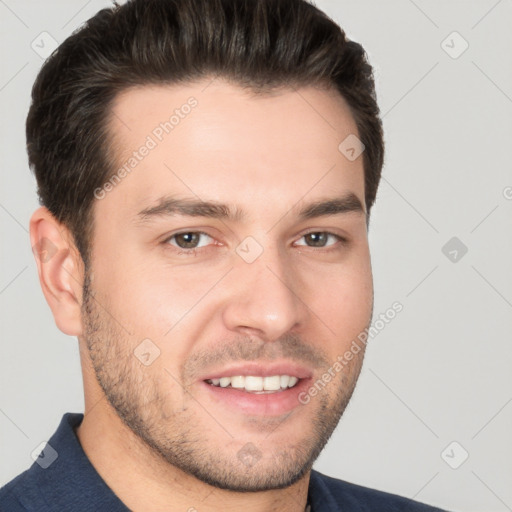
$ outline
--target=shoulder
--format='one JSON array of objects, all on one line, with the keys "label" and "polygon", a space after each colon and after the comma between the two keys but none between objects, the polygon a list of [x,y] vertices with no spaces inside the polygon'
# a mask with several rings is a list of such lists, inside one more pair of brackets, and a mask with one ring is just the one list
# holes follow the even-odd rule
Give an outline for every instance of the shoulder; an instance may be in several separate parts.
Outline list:
[{"label": "shoulder", "polygon": [[[327,476],[313,470],[310,479],[311,492],[314,496],[312,501],[318,503],[318,510],[341,510],[364,512],[379,510],[379,512],[444,512],[438,508],[417,502],[401,496],[369,488]],[[313,506],[313,511],[317,511]]]},{"label": "shoulder", "polygon": [[73,414],[69,413],[64,415],[57,430],[43,448],[39,456],[27,470],[20,474],[0,489],[0,510],[12,512],[37,510],[41,512],[48,512],[54,508],[51,504],[53,499],[49,490],[58,489],[60,480],[62,480],[62,471],[59,471],[62,461],[67,458],[68,447],[72,443],[73,427],[80,422],[83,417],[81,414]]},{"label": "shoulder", "polygon": [[27,511],[32,509],[30,503],[38,503],[39,509],[42,512],[49,510],[39,494],[37,484],[31,476],[31,471],[27,470],[16,477],[0,489],[0,510],[15,512]]},{"label": "shoulder", "polygon": [[107,510],[111,512],[127,512],[128,509],[102,479],[91,464],[83,450],[75,433],[75,429],[82,421],[84,415],[67,413],[63,417],[57,430],[45,445],[30,468],[0,489],[0,510],[8,512],[51,512],[55,511],[78,512],[88,512],[92,510]]}]

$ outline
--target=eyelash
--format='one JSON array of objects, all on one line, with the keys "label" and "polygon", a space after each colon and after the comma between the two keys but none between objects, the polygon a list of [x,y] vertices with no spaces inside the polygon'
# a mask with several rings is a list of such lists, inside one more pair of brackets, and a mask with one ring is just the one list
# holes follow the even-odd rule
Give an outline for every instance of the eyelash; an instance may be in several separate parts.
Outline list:
[{"label": "eyelash", "polygon": [[[165,245],[173,247],[177,255],[196,256],[198,252],[204,249],[208,249],[211,243],[204,247],[186,249],[171,245],[169,242],[177,236],[185,234],[194,234],[203,235],[213,239],[213,237],[207,233],[202,231],[182,231],[174,234],[166,238],[162,243]],[[303,234],[299,239],[301,239],[312,234],[325,234],[333,237],[339,242],[329,246],[316,248],[313,246],[304,245],[298,246],[310,249],[318,249],[324,252],[330,252],[335,251],[348,244],[348,240],[340,235],[327,231],[317,231],[313,230]]]},{"label": "eyelash", "polygon": [[171,240],[177,236],[185,234],[194,234],[203,235],[213,239],[213,237],[207,233],[202,231],[183,231],[181,232],[175,233],[167,238],[163,242],[164,244],[169,245],[175,250],[176,250],[178,255],[194,256],[202,249],[208,248],[210,244],[205,247],[195,248],[191,248],[187,249],[176,246],[172,246],[170,243]]}]

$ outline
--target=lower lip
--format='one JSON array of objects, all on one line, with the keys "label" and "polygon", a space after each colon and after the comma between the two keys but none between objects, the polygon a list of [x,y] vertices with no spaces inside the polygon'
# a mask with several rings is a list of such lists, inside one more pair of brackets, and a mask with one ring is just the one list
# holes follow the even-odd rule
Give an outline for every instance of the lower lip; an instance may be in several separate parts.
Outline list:
[{"label": "lower lip", "polygon": [[219,386],[214,386],[202,381],[202,385],[206,388],[206,392],[210,394],[216,401],[246,414],[265,416],[279,416],[290,412],[297,407],[303,404],[299,401],[299,394],[308,389],[308,383],[310,379],[302,379],[293,387],[281,391],[270,393],[252,393],[229,387],[223,388]]}]

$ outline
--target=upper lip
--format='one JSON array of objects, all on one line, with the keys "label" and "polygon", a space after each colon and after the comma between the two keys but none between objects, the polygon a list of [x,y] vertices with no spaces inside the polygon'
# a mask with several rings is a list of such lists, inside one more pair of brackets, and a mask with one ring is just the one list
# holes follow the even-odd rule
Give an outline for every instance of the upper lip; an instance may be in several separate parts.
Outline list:
[{"label": "upper lip", "polygon": [[255,376],[266,377],[278,375],[283,375],[294,376],[300,379],[311,378],[313,371],[302,364],[284,361],[278,362],[274,361],[269,363],[259,362],[246,362],[238,364],[234,364],[224,368],[209,371],[199,377],[199,380],[207,380],[217,378],[237,376]]}]

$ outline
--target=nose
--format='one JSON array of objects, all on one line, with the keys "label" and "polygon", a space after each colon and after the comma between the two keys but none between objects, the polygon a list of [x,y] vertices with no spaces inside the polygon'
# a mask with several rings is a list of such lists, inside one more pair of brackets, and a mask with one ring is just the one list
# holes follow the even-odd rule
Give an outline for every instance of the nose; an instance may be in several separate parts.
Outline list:
[{"label": "nose", "polygon": [[256,261],[249,263],[240,260],[236,264],[236,268],[231,273],[231,291],[226,305],[223,312],[223,321],[228,329],[244,335],[255,336],[267,341],[274,341],[290,331],[295,330],[304,323],[308,313],[307,308],[299,296],[300,280],[292,268],[275,250],[272,255],[270,250],[266,250]]}]

